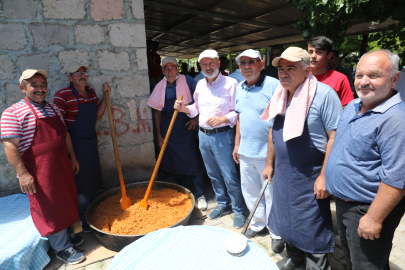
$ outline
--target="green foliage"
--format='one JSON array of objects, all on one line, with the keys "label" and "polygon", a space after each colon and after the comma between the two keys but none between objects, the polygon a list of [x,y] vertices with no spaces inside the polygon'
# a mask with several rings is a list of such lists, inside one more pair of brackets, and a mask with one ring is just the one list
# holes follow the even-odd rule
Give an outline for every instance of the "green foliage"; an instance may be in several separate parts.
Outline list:
[{"label": "green foliage", "polygon": [[[296,9],[308,15],[299,19],[294,27],[301,29],[304,39],[308,40],[318,35],[323,35],[327,36],[333,40],[337,49],[343,45],[347,47],[352,45],[346,43],[344,36],[346,32],[351,26],[357,22],[372,22],[375,24],[385,22],[388,18],[396,22],[388,26],[384,31],[371,35],[369,41],[374,42],[378,47],[392,50],[400,54],[402,61],[402,65],[404,65],[405,52],[403,48],[405,48],[405,22],[404,18],[405,14],[405,0],[306,0],[286,0],[290,3],[294,5]],[[358,43],[358,47],[352,49],[358,52],[360,47]]]}]

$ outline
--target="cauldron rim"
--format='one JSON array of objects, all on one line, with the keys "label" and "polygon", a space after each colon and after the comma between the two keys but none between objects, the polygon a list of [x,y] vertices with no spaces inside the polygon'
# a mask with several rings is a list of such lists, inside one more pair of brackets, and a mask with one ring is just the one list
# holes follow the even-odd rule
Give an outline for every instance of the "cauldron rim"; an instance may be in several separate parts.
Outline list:
[{"label": "cauldron rim", "polygon": [[[104,197],[109,193],[115,193],[107,197],[108,198],[113,196],[121,191],[121,187],[116,187],[105,192],[96,197],[88,207],[85,214],[85,218],[90,227],[94,230],[100,233],[117,237],[124,237],[133,238],[137,237],[139,238],[147,234],[128,235],[108,233],[99,229],[90,223],[90,221],[88,218],[88,214],[89,209],[93,208],[93,204],[101,204],[100,198]],[[181,223],[190,216],[195,207],[195,198],[192,192],[188,189],[184,187],[174,183],[166,182],[155,181],[153,187],[161,185],[167,185],[168,189],[170,186],[175,187],[176,190],[180,191],[180,189],[187,192],[190,197],[192,201],[192,206],[190,210],[181,220],[174,224],[168,227],[162,228],[162,229],[175,227]],[[145,181],[143,182],[139,182],[127,184],[124,186],[128,189],[139,187],[148,186],[150,181]]]}]

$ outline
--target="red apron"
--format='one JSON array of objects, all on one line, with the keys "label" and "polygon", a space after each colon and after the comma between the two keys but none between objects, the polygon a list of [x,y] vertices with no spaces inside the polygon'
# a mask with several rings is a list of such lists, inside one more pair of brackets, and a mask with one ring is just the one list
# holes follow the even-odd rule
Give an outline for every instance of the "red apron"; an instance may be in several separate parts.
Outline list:
[{"label": "red apron", "polygon": [[36,193],[29,195],[31,215],[34,223],[39,232],[42,236],[46,236],[54,234],[65,229],[74,223],[79,219],[78,210],[78,201],[73,170],[68,154],[66,143],[66,127],[54,110],[56,117],[51,117],[39,118],[34,109],[27,99],[25,99],[26,104],[30,107],[36,118],[36,128],[31,146],[22,154],[22,159],[29,173],[34,177],[36,189]]}]

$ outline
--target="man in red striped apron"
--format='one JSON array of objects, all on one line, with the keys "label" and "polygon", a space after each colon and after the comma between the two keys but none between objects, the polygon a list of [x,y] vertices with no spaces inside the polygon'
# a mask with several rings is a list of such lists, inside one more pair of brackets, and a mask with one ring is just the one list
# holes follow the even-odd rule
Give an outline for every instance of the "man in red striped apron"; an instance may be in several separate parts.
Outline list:
[{"label": "man in red striped apron", "polygon": [[57,107],[45,101],[47,94],[47,81],[48,75],[46,71],[28,69],[21,74],[19,87],[24,94],[24,99],[5,110],[1,118],[1,132],[5,148],[5,152],[9,162],[17,172],[22,193],[28,194],[32,219],[36,227],[41,235],[48,238],[50,245],[55,251],[57,258],[69,264],[79,263],[85,258],[83,254],[74,249],[67,232],[69,227],[79,219],[78,212],[78,202],[73,171],[79,172],[79,164],[76,158],[70,137]]}]

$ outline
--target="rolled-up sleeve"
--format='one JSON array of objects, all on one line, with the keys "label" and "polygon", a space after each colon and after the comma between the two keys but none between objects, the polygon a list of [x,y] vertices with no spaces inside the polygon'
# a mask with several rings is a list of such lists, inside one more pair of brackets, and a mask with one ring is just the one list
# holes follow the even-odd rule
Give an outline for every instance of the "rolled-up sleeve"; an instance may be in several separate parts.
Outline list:
[{"label": "rolled-up sleeve", "polygon": [[190,105],[186,107],[190,110],[190,114],[187,114],[188,117],[192,118],[196,117],[199,113],[198,100],[198,90],[196,90],[193,95],[194,103],[191,105]]},{"label": "rolled-up sleeve", "polygon": [[381,156],[381,166],[378,172],[381,181],[382,181],[386,184],[396,188],[405,189],[405,176],[404,172],[405,164],[405,156],[402,155],[405,151],[405,123],[400,115],[390,117],[388,121],[384,125],[385,128],[381,130],[377,143]]},{"label": "rolled-up sleeve", "polygon": [[238,114],[235,110],[235,101],[237,86],[238,84],[236,80],[235,81],[230,88],[229,93],[229,108],[230,112],[225,115],[232,124],[235,125],[237,120]]}]

